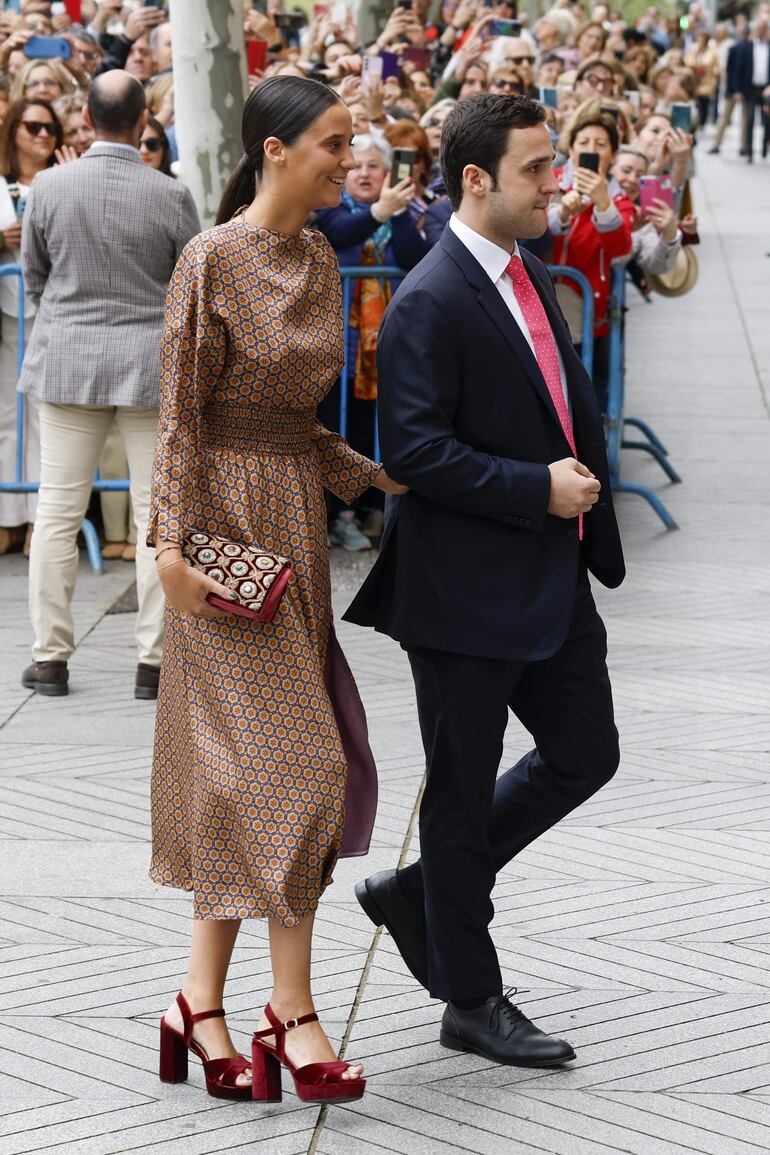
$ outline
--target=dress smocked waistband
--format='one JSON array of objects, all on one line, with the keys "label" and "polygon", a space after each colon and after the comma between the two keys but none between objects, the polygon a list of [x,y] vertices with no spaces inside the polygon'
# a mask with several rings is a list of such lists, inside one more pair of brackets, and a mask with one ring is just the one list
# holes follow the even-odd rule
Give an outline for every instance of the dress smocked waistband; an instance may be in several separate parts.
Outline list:
[{"label": "dress smocked waistband", "polygon": [[202,423],[203,438],[205,445],[211,448],[235,450],[244,453],[269,452],[280,454],[289,454],[307,452],[313,443],[316,418],[315,410],[277,410],[238,404],[220,403],[204,411]]}]

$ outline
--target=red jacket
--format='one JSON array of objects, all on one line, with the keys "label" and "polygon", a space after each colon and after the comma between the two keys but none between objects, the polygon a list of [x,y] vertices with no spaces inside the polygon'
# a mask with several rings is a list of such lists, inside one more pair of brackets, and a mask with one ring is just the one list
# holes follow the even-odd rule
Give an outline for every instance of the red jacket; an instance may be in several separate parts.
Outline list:
[{"label": "red jacket", "polygon": [[[552,234],[554,243],[553,263],[573,266],[587,276],[594,291],[595,326],[594,331],[597,336],[607,333],[609,329],[607,315],[610,293],[610,267],[613,260],[628,256],[632,246],[632,225],[635,215],[634,205],[622,192],[612,198],[620,216],[620,223],[609,231],[598,231],[593,219],[593,206],[589,205],[573,218],[565,234]],[[554,174],[561,184],[564,169],[555,169]],[[569,188],[561,188],[565,193]]]}]

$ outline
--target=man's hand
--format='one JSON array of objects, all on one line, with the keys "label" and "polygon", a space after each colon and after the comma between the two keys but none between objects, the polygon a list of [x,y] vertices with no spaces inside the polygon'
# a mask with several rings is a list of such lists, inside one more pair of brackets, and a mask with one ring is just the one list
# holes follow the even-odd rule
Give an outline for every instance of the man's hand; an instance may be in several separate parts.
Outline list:
[{"label": "man's hand", "polygon": [[551,490],[547,512],[557,517],[571,519],[582,513],[587,513],[597,501],[601,485],[588,468],[573,458],[568,458],[550,464],[548,468],[551,476]]},{"label": "man's hand", "polygon": [[144,7],[131,12],[125,23],[124,36],[129,40],[133,42],[149,33],[151,29],[167,20],[167,15],[163,10],[152,7]]}]

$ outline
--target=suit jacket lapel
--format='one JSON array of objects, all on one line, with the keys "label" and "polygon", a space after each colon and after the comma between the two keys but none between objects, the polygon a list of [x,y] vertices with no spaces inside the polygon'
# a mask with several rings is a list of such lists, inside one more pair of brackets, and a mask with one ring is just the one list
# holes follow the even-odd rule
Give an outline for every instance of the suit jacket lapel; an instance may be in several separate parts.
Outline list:
[{"label": "suit jacket lapel", "polygon": [[440,243],[460,266],[469,282],[479,291],[479,302],[503,335],[520,364],[554,420],[560,425],[559,418],[537,361],[524,335],[505,304],[497,288],[469,251],[448,226],[442,235]]}]

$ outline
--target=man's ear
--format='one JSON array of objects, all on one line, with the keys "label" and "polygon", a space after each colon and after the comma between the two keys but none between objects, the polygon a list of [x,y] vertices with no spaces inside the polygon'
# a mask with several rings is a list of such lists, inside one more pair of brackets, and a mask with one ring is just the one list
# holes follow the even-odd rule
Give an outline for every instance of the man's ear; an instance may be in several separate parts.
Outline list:
[{"label": "man's ear", "polygon": [[463,188],[476,198],[485,195],[490,178],[488,173],[484,170],[475,165],[471,164],[465,166],[462,174]]},{"label": "man's ear", "polygon": [[89,128],[94,131],[94,127],[87,105],[82,108],[83,109],[82,113],[84,121]]}]

